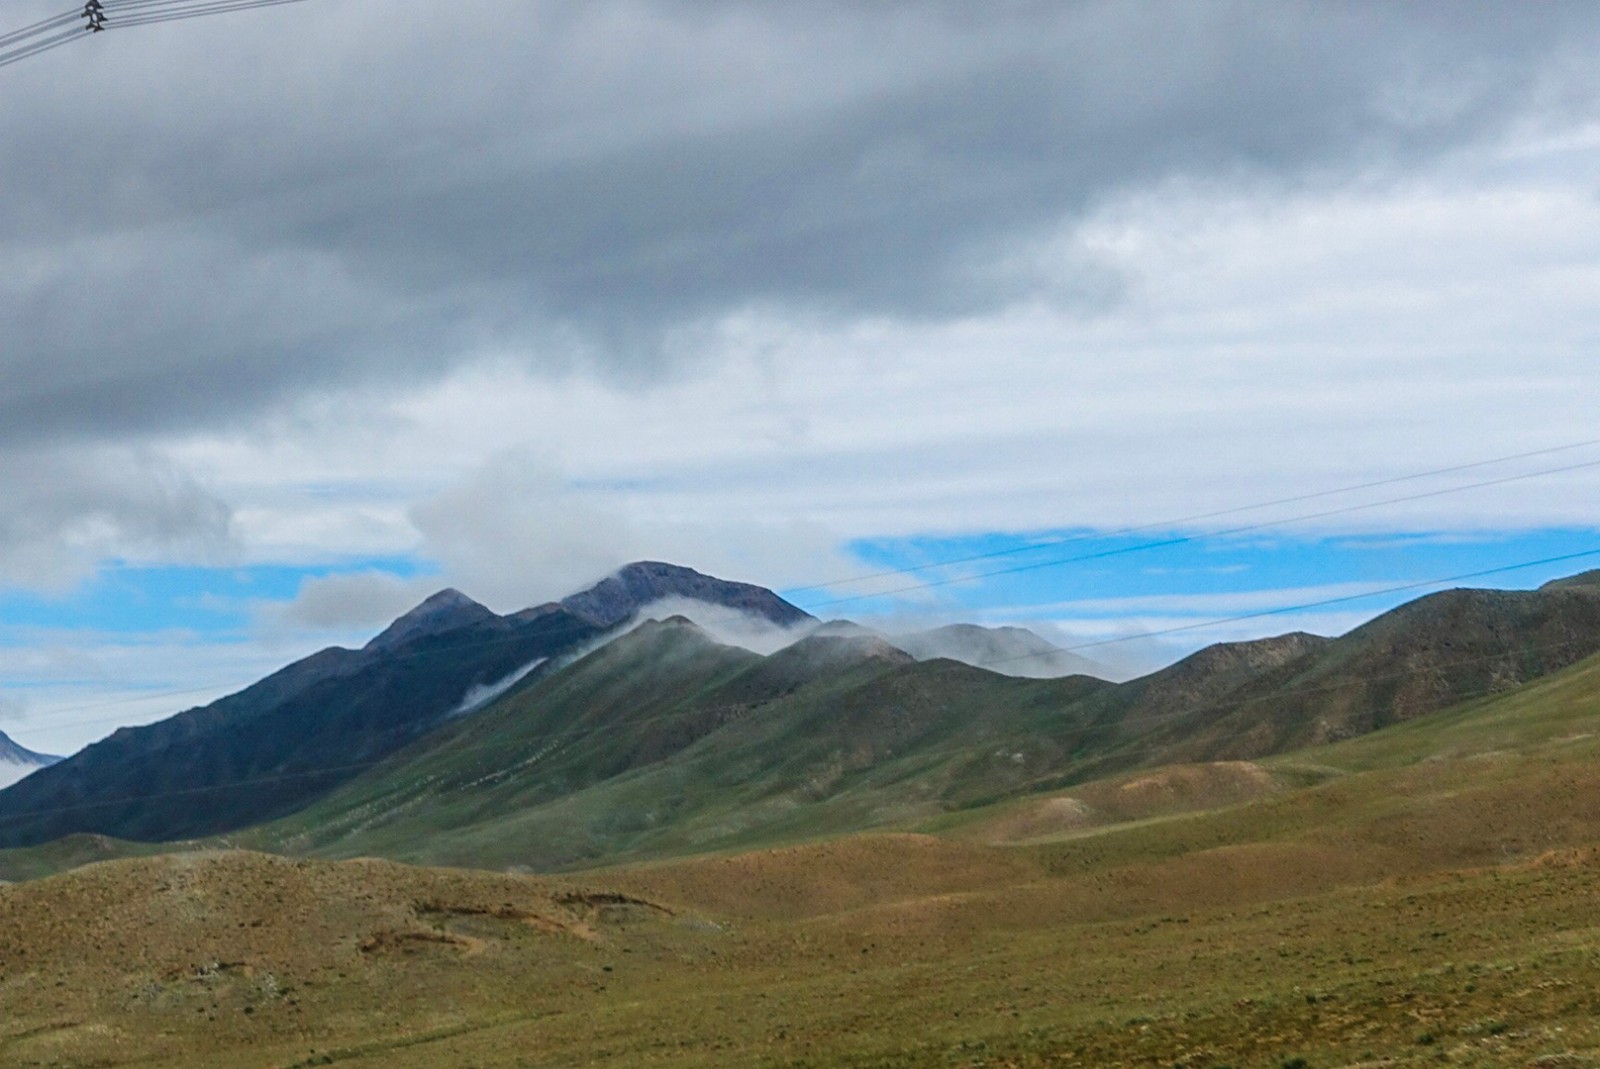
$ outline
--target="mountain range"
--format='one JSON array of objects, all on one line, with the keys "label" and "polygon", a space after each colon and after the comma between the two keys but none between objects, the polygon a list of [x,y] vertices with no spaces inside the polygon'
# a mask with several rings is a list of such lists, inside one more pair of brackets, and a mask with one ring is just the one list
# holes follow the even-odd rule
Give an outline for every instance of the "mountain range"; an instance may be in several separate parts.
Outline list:
[{"label": "mountain range", "polygon": [[[358,650],[325,649],[225,699],[147,727],[126,729],[0,792],[0,846],[23,847],[86,832],[149,843],[220,835],[283,852],[557,869],[798,839],[905,823],[1154,765],[1254,758],[1363,734],[1549,674],[1600,650],[1600,572],[1525,591],[1450,590],[1404,605],[1337,639],[1300,633],[1210,647],[1154,674],[1117,684],[1082,672],[1034,679],[992,671],[1036,658],[1057,669],[1088,665],[1025,630],[958,626],[894,637],[844,622],[822,624],[767,589],[644,561],[560,601],[501,617],[454,590],[435,594]],[[684,615],[645,620],[654,607],[686,605],[732,613],[788,638],[780,649],[754,653]]]},{"label": "mountain range", "polygon": [[920,661],[863,628],[828,626],[766,658],[724,644],[682,617],[651,623],[430,737],[291,818],[256,830],[243,840],[268,849],[342,857],[374,854],[424,862],[554,869],[763,845],[913,822],[1145,767],[1259,757],[1363,734],[1549,674],[1600,650],[1600,584],[1580,580],[1533,591],[1452,591],[1421,598],[1335,640],[1302,633],[1209,647],[1153,675],[1119,684],[1084,675],[1047,679],[1013,678],[945,659]]},{"label": "mountain range", "polygon": [[570,599],[502,617],[455,590],[441,591],[395,621],[360,650],[331,647],[296,662],[238,693],[149,726],[126,728],[0,793],[0,846],[41,843],[79,831],[136,840],[159,841],[221,833],[292,812],[498,692],[556,667],[666,592],[689,591],[699,602],[770,616],[776,624],[789,625],[810,618],[759,587],[717,580],[685,568],[649,562],[631,565]]},{"label": "mountain range", "polygon": [[[0,855],[0,943],[5,1065],[482,1066],[947,1065],[1584,1066],[1600,1060],[1600,1026],[1590,992],[1600,989],[1600,653],[1553,671],[1546,655],[1582,643],[1592,576],[1534,592],[1457,591],[1422,600],[1337,640],[1299,634],[1215,647],[1142,681],[1010,679],[950,661],[921,662],[858,628],[825,628],[769,655],[725,645],[686,617],[646,621],[434,730],[301,811],[250,830],[193,842],[140,844],[82,835]],[[1256,718],[1316,693],[1321,715],[1352,714],[1349,737],[1267,756],[1151,766],[1161,752],[1120,753],[1089,733],[1055,769],[1075,781],[1044,790],[1023,727],[1070,745],[1062,722],[1113,709],[1196,724],[1210,711]],[[1414,660],[1461,699],[1427,713],[1436,685],[1384,691]],[[975,769],[998,795],[991,803],[928,801]],[[364,851],[457,863],[431,869],[373,857],[313,858]],[[1031,778],[1011,793],[995,771],[1021,765]],[[1096,754],[1136,763],[1122,772],[1094,773]],[[1363,709],[1395,721],[1363,732]],[[1271,733],[1248,731],[1245,744],[1273,747]]]}]

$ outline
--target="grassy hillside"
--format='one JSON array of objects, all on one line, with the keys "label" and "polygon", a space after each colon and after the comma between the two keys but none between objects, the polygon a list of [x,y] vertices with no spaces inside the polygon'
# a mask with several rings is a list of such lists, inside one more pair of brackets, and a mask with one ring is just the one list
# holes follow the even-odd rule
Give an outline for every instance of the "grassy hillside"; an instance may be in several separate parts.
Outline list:
[{"label": "grassy hillside", "polygon": [[[417,862],[549,870],[780,844],[869,829],[912,825],[1009,798],[1047,796],[1016,818],[1026,828],[1077,827],[1087,805],[1104,819],[1189,805],[1168,795],[1245,800],[1306,779],[1254,768],[1251,760],[1413,719],[1464,698],[1514,689],[1600,647],[1600,588],[1585,583],[1526,592],[1456,591],[1421,599],[1335,641],[1303,634],[1214,646],[1151,676],[1117,685],[1086,677],[1020,680],[949,661],[916,662],[870,637],[816,636],[765,659],[717,644],[687,621],[652,624],[439,735],[430,736],[357,782],[291,818],[230,840],[266,849],[334,857],[377,855]],[[1142,784],[1143,802],[1125,782],[1113,798],[1050,799],[1062,787],[1174,764],[1205,769]]]},{"label": "grassy hillside", "polygon": [[646,628],[489,711],[297,816],[236,840],[269,849],[347,857],[374,854],[421,862],[546,869],[772,842],[896,823],[942,811],[955,793],[976,797],[1015,790],[1032,776],[1027,763],[1015,759],[1007,742],[1030,730],[1059,758],[1062,745],[1046,727],[1075,696],[1108,686],[1095,679],[1020,681],[950,662],[915,663],[902,653],[871,639],[813,638],[765,659],[715,644],[686,622]]},{"label": "grassy hillside", "polygon": [[[541,878],[223,854],[110,862],[1,891],[0,1064],[501,1067],[567,1066],[1155,1066],[1600,1066],[1600,657],[1539,682],[1352,739],[1251,762],[1202,763],[1148,770],[943,817],[937,834],[876,834]],[[1054,826],[1032,808],[1077,815]]]}]

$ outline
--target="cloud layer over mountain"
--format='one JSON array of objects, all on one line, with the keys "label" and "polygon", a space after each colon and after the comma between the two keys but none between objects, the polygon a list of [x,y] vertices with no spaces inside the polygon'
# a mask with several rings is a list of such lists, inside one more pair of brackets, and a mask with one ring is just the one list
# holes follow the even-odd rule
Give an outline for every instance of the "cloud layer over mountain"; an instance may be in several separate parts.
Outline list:
[{"label": "cloud layer over mountain", "polygon": [[468,0],[394,17],[377,3],[307,4],[285,12],[129,31],[8,72],[0,231],[0,310],[13,328],[1,362],[0,436],[12,443],[64,435],[100,438],[234,419],[309,390],[435,374],[463,360],[510,351],[552,372],[592,363],[622,375],[654,374],[695,349],[682,333],[753,307],[836,318],[883,316],[943,319],[988,312],[1044,291],[1065,300],[1105,301],[1117,285],[1091,264],[1064,275],[1039,271],[1029,253],[1109,195],[1172,178],[1328,183],[1391,173],[1544,114],[1591,108],[1598,12],[1590,5],[1007,3],[975,9],[938,2],[792,5],[669,1],[505,5]]}]

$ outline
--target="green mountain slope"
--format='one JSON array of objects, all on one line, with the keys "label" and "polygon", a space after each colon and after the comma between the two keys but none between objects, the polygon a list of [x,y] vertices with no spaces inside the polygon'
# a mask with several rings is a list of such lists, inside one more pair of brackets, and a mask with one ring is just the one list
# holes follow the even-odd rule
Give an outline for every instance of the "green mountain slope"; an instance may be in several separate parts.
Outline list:
[{"label": "green mountain slope", "polygon": [[1140,741],[1141,751],[1155,753],[1158,763],[1254,757],[1308,745],[1354,737],[1442,709],[1470,697],[1507,691],[1573,664],[1600,650],[1600,587],[1576,577],[1532,591],[1453,590],[1424,597],[1393,610],[1331,642],[1315,644],[1222,697],[1177,699],[1168,706],[1173,716]]},{"label": "green mountain slope", "polygon": [[1214,760],[1255,758],[1372,731],[1549,673],[1600,647],[1600,587],[1563,584],[1528,592],[1454,591],[1418,600],[1334,641],[1305,634],[1210,647],[1156,674],[1120,685],[1085,677],[1020,680],[949,661],[918,662],[870,637],[815,636],[766,659],[718,644],[685,620],[649,625],[444,733],[427,739],[326,801],[246,840],[268,848],[346,856],[377,854],[418,861],[547,869],[760,845],[911,822],[1137,769]]}]

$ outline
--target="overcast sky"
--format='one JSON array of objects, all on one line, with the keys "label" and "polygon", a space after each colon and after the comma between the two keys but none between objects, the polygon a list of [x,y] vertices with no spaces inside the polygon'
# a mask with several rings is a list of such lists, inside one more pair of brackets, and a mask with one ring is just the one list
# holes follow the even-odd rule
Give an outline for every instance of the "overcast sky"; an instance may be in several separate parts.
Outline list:
[{"label": "overcast sky", "polygon": [[[1219,519],[1187,517],[1600,438],[1600,7],[1592,3],[1155,3],[633,0],[411,3],[312,1],[105,34],[0,69],[0,729],[34,748],[68,750],[110,730],[224,692],[328,641],[358,641],[431,590],[452,584],[503,612],[563,594],[633,558],[667,559],[786,590],[822,614],[1037,622],[1063,642],[1098,640],[1600,548],[1600,461],[1596,445]],[[1128,527],[1191,539],[1176,557],[1137,553],[852,603],[836,600],[908,582],[796,590],[845,577],[1070,538],[1125,548]],[[1335,633],[1404,597],[1382,596],[1185,634],[1145,656],[1298,625]],[[1518,587],[1596,563],[1578,559],[1482,580]],[[1421,494],[1432,496],[1230,535],[1234,528]],[[20,28],[61,5],[11,2],[5,17]]]}]

